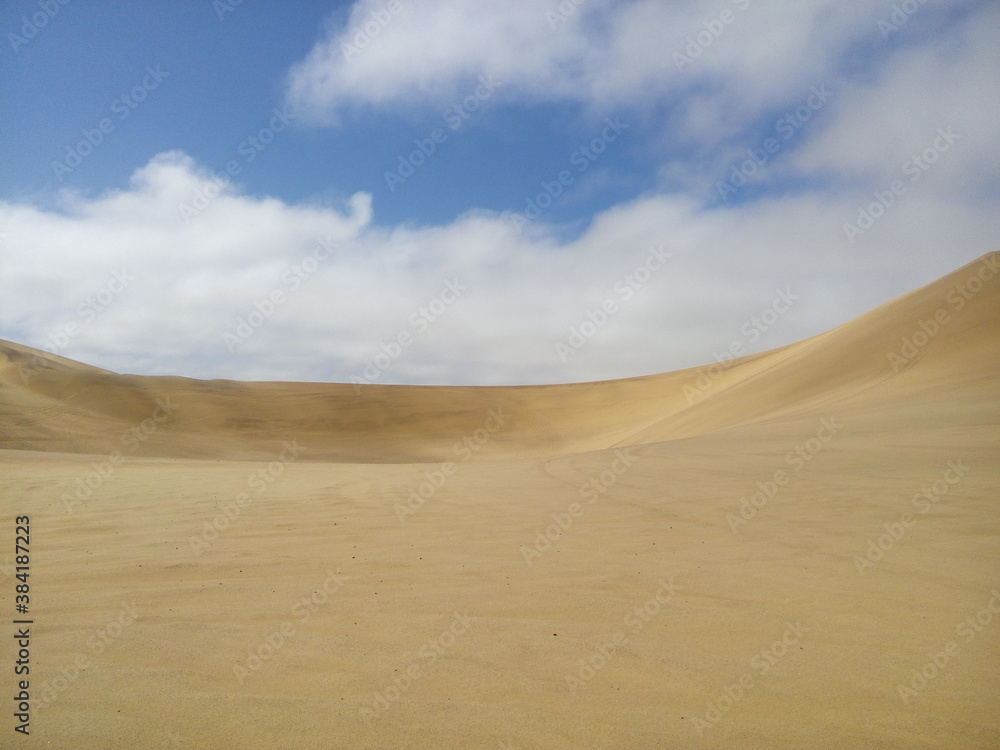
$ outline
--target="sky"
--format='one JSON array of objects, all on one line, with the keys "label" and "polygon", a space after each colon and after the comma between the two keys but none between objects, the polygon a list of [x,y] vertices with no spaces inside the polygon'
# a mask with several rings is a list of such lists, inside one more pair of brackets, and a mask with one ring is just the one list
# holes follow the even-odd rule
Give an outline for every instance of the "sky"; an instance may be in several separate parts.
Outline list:
[{"label": "sky", "polygon": [[0,337],[121,373],[249,380],[480,385],[577,382],[637,376],[693,367],[785,345],[823,333],[1000,247],[1000,3],[977,0],[882,2],[833,0],[769,3],[758,0],[360,0],[349,2],[7,0],[0,10]]}]

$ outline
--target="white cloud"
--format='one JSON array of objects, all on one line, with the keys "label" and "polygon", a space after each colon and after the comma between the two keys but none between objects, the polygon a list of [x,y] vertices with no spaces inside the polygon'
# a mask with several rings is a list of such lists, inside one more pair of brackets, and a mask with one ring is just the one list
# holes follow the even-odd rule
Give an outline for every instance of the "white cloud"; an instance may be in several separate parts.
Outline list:
[{"label": "white cloud", "polygon": [[967,18],[933,46],[917,46],[900,50],[870,81],[847,86],[845,81],[830,107],[837,113],[832,125],[809,140],[796,155],[794,166],[805,173],[838,172],[853,177],[862,176],[880,188],[895,179],[909,180],[902,172],[905,163],[932,147],[941,130],[951,130],[961,137],[925,174],[927,181],[947,182],[952,195],[977,195],[1000,170],[1000,78],[990,73],[1000,69],[1000,48],[997,44],[996,30],[1000,24],[1000,6],[989,4]]},{"label": "white cloud", "polygon": [[[478,384],[579,381],[654,373],[709,362],[736,341],[757,352],[825,331],[997,247],[1000,216],[986,200],[1000,167],[997,67],[996,6],[957,2],[920,6],[929,19],[943,7],[975,7],[938,45],[911,40],[894,51],[882,47],[871,70],[845,72],[845,50],[883,44],[876,25],[892,6],[815,0],[778,7],[760,2],[587,1],[552,29],[546,16],[558,3],[439,0],[402,4],[369,43],[346,59],[342,51],[388,2],[361,0],[290,75],[288,96],[305,114],[331,122],[355,106],[394,108],[448,100],[485,72],[503,80],[502,96],[521,103],[560,98],[594,110],[672,102],[664,139],[698,147],[662,169],[664,180],[689,192],[649,194],[598,213],[580,237],[568,241],[541,220],[522,236],[505,217],[477,210],[439,226],[378,226],[371,196],[357,194],[338,210],[249,196],[230,184],[187,221],[180,208],[213,189],[213,177],[181,152],[162,153],[136,172],[129,188],[94,198],[66,193],[51,211],[26,203],[0,203],[0,335],[42,348],[63,336],[60,353],[115,370],[203,377],[348,381],[404,333],[413,338],[375,382]],[[753,177],[774,184],[803,178],[808,186],[783,196],[703,208],[734,159],[744,159],[747,128],[802,102],[812,87],[825,84],[836,92],[822,112]],[[901,171],[903,163],[951,125],[963,138],[852,244],[842,227]],[[791,311],[753,341],[740,331],[786,287],[800,298]],[[582,349],[560,360],[556,350],[610,298],[619,306]],[[673,257],[628,299],[615,287],[644,262],[653,246]],[[285,296],[242,345],[225,340],[277,290]],[[135,278],[97,314],[91,312],[121,271]],[[330,257],[309,261],[319,238],[340,243]],[[704,47],[691,64],[678,69],[672,53],[688,54],[688,43]],[[725,8],[732,23],[715,24]]]},{"label": "white cloud", "polygon": [[[68,195],[61,213],[10,203],[0,204],[0,225],[8,228],[0,252],[4,270],[0,286],[0,335],[43,348],[73,323],[80,329],[58,352],[114,370],[207,377],[347,381],[404,331],[414,340],[375,382],[483,383],[556,382],[631,376],[706,363],[736,340],[757,351],[801,339],[845,321],[984,252],[1000,220],[925,196],[900,205],[855,249],[845,244],[839,221],[854,208],[849,201],[805,196],[707,212],[685,199],[656,195],[602,212],[580,239],[562,243],[543,228],[531,238],[519,237],[505,218],[477,211],[443,226],[383,228],[373,225],[369,197],[356,195],[343,212],[249,197],[231,188],[187,224],[178,206],[211,182],[188,157],[163,154],[138,171],[129,189],[92,199]],[[751,342],[740,328],[787,286],[802,299],[775,327]],[[609,298],[620,308],[583,348],[561,361],[554,348]],[[268,320],[231,353],[224,338],[277,288],[286,295]],[[654,245],[673,255],[628,301],[614,286],[645,261]],[[328,234],[342,246],[317,264],[294,290],[288,276]],[[465,288],[451,304],[433,303],[452,280]],[[108,286],[121,271],[135,278],[108,302]]]},{"label": "white cloud", "polygon": [[739,112],[741,119],[755,117],[764,108],[818,82],[847,42],[875,30],[877,6],[818,0],[776,6],[753,0],[732,0],[720,3],[588,0],[569,13],[570,2],[526,0],[430,0],[401,3],[399,13],[388,12],[385,0],[358,0],[343,27],[333,27],[289,75],[287,98],[306,116],[318,121],[337,122],[340,114],[355,106],[395,107],[430,101],[441,103],[457,94],[480,73],[492,73],[504,82],[504,96],[530,100],[567,100],[606,112],[618,106],[642,106],[684,93],[693,96],[690,135],[710,136],[694,113],[711,106],[717,123],[725,122],[724,113]]}]

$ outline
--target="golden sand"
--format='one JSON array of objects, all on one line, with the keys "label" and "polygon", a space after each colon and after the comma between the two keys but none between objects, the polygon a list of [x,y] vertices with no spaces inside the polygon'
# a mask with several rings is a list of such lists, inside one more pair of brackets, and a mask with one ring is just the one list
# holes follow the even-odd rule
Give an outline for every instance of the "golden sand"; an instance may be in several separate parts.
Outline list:
[{"label": "golden sand", "polygon": [[[1000,746],[1000,276],[996,252],[833,331],[790,346],[721,365],[628,380],[558,386],[420,387],[214,381],[118,375],[0,341],[0,505],[9,537],[0,572],[0,606],[10,622],[15,607],[15,516],[30,515],[30,737],[15,734],[10,701],[0,747],[77,748],[860,748],[994,748]],[[4,691],[17,695],[15,625],[9,624]]]}]

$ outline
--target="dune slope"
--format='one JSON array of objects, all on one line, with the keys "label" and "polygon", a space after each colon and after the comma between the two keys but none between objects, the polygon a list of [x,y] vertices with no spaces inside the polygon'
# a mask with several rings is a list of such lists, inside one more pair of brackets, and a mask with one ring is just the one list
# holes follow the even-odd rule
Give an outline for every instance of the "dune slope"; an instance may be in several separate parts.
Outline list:
[{"label": "dune slope", "polygon": [[[988,384],[1000,361],[997,311],[1000,284],[985,282],[977,294],[964,287],[982,274],[995,279],[998,252],[826,334],[780,349],[704,368],[625,380],[554,386],[496,387],[431,387],[290,383],[248,383],[118,375],[0,341],[0,448],[88,453],[132,450],[138,456],[250,459],[269,457],[291,436],[301,440],[311,461],[394,462],[448,460],[465,455],[460,441],[504,421],[483,445],[476,443],[473,458],[553,455],[688,437],[848,401],[906,398],[921,390],[964,386],[969,379]],[[901,339],[922,336],[921,322],[936,333],[910,357],[903,356]],[[136,444],[128,432],[155,416],[155,429]]]},{"label": "dune slope", "polygon": [[[16,516],[31,516],[31,735],[16,746],[123,750],[175,748],[484,748],[490,750],[606,748],[937,748],[989,750],[1000,746],[1000,504],[1000,284],[995,253],[837,329],[791,346],[717,366],[614,382],[511,388],[435,388],[214,382],[116,375],[11,344],[0,344],[0,512],[12,533]],[[0,608],[14,612],[14,550],[0,556]],[[13,664],[13,638],[3,655]]]}]

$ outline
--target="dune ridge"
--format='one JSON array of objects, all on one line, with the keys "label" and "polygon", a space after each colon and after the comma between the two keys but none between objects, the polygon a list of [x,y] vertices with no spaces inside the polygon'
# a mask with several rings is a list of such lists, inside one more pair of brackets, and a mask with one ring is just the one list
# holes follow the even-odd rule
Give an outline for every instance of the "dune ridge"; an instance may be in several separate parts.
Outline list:
[{"label": "dune ridge", "polygon": [[[284,440],[294,436],[305,445],[308,460],[347,462],[422,462],[455,459],[457,445],[483,428],[493,409],[502,414],[504,425],[473,451],[472,460],[568,454],[695,436],[839,404],[911,398],[915,392],[963,386],[975,380],[990,389],[1000,364],[999,284],[995,282],[999,253],[991,253],[939,280],[826,333],[789,346],[719,364],[663,374],[614,381],[542,386],[457,387],[206,381],[175,377],[148,377],[116,374],[0,340],[0,448],[94,454],[120,450],[129,431],[152,417],[163,417],[133,451],[140,456],[253,460],[274,454]],[[902,355],[902,339],[921,335],[920,321],[939,330],[909,358]],[[979,274],[986,277],[979,292],[961,291]],[[944,310],[945,322],[934,323]]]}]

